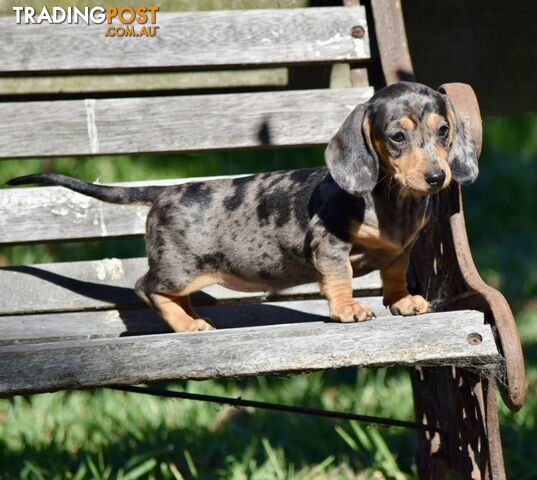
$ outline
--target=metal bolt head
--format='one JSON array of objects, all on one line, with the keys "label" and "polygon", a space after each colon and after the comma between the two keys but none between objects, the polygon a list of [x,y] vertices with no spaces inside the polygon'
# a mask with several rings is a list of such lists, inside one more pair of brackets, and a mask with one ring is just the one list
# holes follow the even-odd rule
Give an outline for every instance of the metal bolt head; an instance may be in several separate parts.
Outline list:
[{"label": "metal bolt head", "polygon": [[467,337],[467,342],[471,345],[477,345],[481,344],[482,340],[483,340],[481,335],[477,333],[470,333]]},{"label": "metal bolt head", "polygon": [[351,32],[352,37],[359,39],[363,38],[365,34],[365,30],[362,26],[358,25],[352,27]]}]

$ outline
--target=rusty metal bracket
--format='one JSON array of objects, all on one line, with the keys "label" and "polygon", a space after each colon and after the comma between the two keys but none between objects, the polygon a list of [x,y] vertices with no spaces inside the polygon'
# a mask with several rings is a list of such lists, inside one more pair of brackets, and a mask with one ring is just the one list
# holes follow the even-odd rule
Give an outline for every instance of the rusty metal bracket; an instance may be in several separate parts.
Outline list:
[{"label": "rusty metal bracket", "polygon": [[408,46],[401,5],[399,0],[371,0],[371,9],[373,16],[374,24],[377,35],[376,37],[383,74],[387,85],[403,80],[408,81],[414,81],[414,72]]},{"label": "rusty metal bracket", "polygon": [[[450,222],[456,256],[462,276],[470,291],[477,293],[484,301],[490,310],[497,333],[500,349],[505,359],[505,385],[500,385],[500,390],[503,400],[510,409],[517,410],[521,408],[525,400],[526,384],[523,354],[517,327],[508,303],[502,294],[485,283],[479,274],[474,263],[468,242],[462,205],[462,195],[459,188],[459,209],[451,215]],[[478,157],[481,153],[482,141],[482,122],[477,98],[471,86],[461,83],[449,83],[441,86],[439,90],[448,95],[455,109],[457,115],[466,116],[469,121],[471,133],[474,140]]]}]

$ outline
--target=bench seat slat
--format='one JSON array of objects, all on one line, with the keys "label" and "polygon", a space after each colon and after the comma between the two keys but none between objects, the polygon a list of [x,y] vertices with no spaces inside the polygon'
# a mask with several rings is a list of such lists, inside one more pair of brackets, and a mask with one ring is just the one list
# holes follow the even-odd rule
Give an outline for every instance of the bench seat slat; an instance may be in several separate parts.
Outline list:
[{"label": "bench seat slat", "polygon": [[75,155],[194,151],[269,146],[321,145],[329,141],[346,117],[356,105],[366,101],[374,94],[371,88],[349,88],[270,92],[156,97],[0,103],[0,117],[10,121],[0,123],[0,158]]},{"label": "bench seat slat", "polygon": [[[70,25],[64,24],[16,25],[14,17],[0,17],[0,73],[68,71],[167,69],[247,65],[306,64],[348,60],[364,60],[370,57],[366,18],[364,7],[317,8],[175,13],[157,13],[157,23],[159,29],[155,38],[105,38],[106,25]],[[362,39],[351,36],[353,26],[363,26],[365,33]]]},{"label": "bench seat slat", "polygon": [[[113,310],[5,316],[0,317],[0,346],[19,343],[41,343],[81,339],[128,336],[165,333],[171,332],[167,324],[149,309],[143,308]],[[289,301],[268,302],[259,304],[234,304],[202,306],[195,309],[204,318],[209,318],[218,329],[323,321],[329,318],[328,303],[324,300],[297,300]],[[361,300],[380,317],[389,316],[390,312],[383,306],[381,297],[369,297]]]},{"label": "bench seat slat", "polygon": [[[136,337],[98,339],[27,345],[0,346],[0,394],[6,395],[63,389],[184,379],[198,379],[236,377],[269,374],[283,374],[351,366],[426,365],[481,365],[497,362],[499,358],[490,327],[484,324],[482,312],[461,311],[456,314],[448,313],[428,314],[416,317],[385,317],[362,323],[344,324],[316,322],[221,330],[201,333],[166,334]],[[479,334],[483,342],[472,346],[466,338],[473,333]]]},{"label": "bench seat slat", "polygon": [[[132,259],[107,259],[95,261],[75,262],[0,268],[1,293],[0,298],[0,315],[15,315],[52,312],[62,312],[117,308],[128,308],[139,307],[143,304],[133,291],[136,280],[147,271],[147,258],[134,258]],[[258,302],[268,300],[285,300],[311,298],[320,298],[318,283],[311,283],[279,291],[267,296],[267,292],[238,292],[216,285],[208,287],[192,296],[194,305],[208,305],[219,303]],[[373,272],[367,275],[353,279],[353,288],[355,296],[378,294],[382,287],[379,272]]]}]

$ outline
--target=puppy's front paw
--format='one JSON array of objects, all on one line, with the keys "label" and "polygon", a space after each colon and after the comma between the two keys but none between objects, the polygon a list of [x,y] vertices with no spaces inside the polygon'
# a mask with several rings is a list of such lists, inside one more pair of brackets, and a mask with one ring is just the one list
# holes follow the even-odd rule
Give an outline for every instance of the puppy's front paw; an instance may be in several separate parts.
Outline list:
[{"label": "puppy's front paw", "polygon": [[417,315],[429,312],[431,312],[431,308],[427,301],[423,297],[419,295],[408,295],[393,303],[389,305],[390,310],[393,315],[401,315],[406,316],[413,315]]},{"label": "puppy's front paw", "polygon": [[359,322],[363,321],[370,320],[376,316],[372,311],[362,304],[357,302],[353,302],[352,304],[339,305],[331,308],[331,319],[335,321],[344,323],[351,322]]},{"label": "puppy's front paw", "polygon": [[202,331],[206,331],[213,330],[214,328],[207,320],[199,319],[193,319],[185,331],[190,332]]}]

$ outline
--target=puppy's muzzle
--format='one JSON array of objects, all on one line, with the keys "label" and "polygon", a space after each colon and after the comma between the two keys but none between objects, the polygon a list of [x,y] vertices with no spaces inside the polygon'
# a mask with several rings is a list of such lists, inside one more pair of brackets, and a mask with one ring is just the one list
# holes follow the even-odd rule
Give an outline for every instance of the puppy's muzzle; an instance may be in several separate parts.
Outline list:
[{"label": "puppy's muzzle", "polygon": [[428,171],[425,175],[425,179],[428,185],[432,188],[437,188],[442,186],[446,178],[446,172],[442,169],[436,169]]}]

